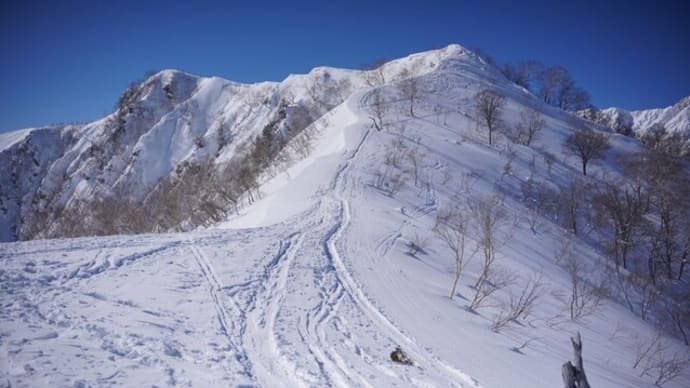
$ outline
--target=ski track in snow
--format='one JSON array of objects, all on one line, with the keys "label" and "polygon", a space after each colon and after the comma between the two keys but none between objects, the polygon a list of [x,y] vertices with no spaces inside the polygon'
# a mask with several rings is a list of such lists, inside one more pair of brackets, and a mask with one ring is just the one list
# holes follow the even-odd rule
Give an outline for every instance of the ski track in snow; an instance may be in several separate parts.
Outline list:
[{"label": "ski track in snow", "polygon": [[[347,195],[364,187],[347,173],[372,133],[355,110],[349,107],[350,129],[362,130],[361,138],[350,151],[345,152],[333,178],[321,192],[318,203],[291,223],[269,227],[282,236],[276,252],[263,254],[240,279],[232,274],[233,263],[219,261],[218,252],[239,238],[252,239],[253,231],[228,232],[224,231],[176,236],[164,243],[136,239],[127,244],[109,241],[100,245],[82,240],[70,245],[74,251],[85,250],[84,258],[68,264],[50,262],[56,276],[40,278],[35,285],[22,276],[10,277],[0,273],[11,289],[25,289],[24,306],[41,304],[31,296],[78,292],[98,303],[112,304],[144,314],[137,322],[165,334],[163,338],[132,336],[134,343],[127,338],[128,324],[111,327],[68,316],[46,318],[37,306],[33,310],[40,320],[81,330],[101,342],[101,347],[117,359],[129,359],[154,365],[162,371],[168,385],[192,383],[195,379],[177,367],[176,359],[203,364],[202,355],[214,363],[222,376],[208,377],[215,383],[268,387],[294,386],[375,387],[401,383],[421,387],[437,386],[480,387],[473,380],[423,347],[375,306],[357,281],[356,273],[350,269],[339,245],[350,224],[350,206]],[[206,351],[199,353],[192,344],[179,342],[176,334],[183,324],[172,311],[140,307],[130,299],[112,300],[112,296],[80,287],[87,281],[101,281],[108,276],[125,281],[128,272],[119,270],[126,266],[130,272],[156,268],[156,262],[171,257],[165,268],[171,279],[183,279],[173,290],[185,296],[198,289],[196,302],[209,314],[208,322],[225,344],[217,344],[209,336]],[[129,367],[119,366],[105,375],[99,371],[93,381],[99,385],[118,384],[127,381]],[[392,364],[387,355],[396,344],[401,344],[415,362],[415,366],[408,367]],[[432,189],[428,186],[426,202],[412,210],[410,217],[421,217],[435,210],[437,202]],[[378,254],[385,255],[402,235],[405,220],[397,230],[379,241]],[[58,340],[58,331],[48,330],[24,340],[28,342]],[[28,256],[60,254],[61,249],[50,246],[41,250],[27,250],[16,253]],[[161,348],[165,357],[154,356]],[[96,363],[89,363],[86,368],[98,368]],[[53,305],[50,314],[60,311]],[[205,252],[215,248],[216,255]]]},{"label": "ski track in snow", "polygon": [[[240,374],[253,379],[252,367],[244,350],[241,343],[237,343],[236,339],[241,337],[238,333],[238,328],[234,316],[239,316],[240,308],[231,296],[223,292],[223,286],[210,261],[197,246],[191,243],[190,249],[195,260],[204,278],[208,285],[210,296],[216,309],[217,317],[221,332],[227,338],[229,346],[234,358],[241,366]],[[228,370],[229,373],[237,373],[237,370]],[[233,315],[229,317],[228,308]],[[241,326],[242,321],[239,320]]]}]

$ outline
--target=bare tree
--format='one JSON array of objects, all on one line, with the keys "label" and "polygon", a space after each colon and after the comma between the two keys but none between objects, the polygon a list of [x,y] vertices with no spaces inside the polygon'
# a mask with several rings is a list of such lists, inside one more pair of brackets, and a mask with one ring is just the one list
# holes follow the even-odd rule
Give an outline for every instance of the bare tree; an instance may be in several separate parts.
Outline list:
[{"label": "bare tree", "polygon": [[409,102],[409,112],[410,116],[415,117],[414,110],[415,101],[421,98],[422,90],[418,78],[405,69],[401,74],[402,79],[399,84],[399,88],[402,93]]},{"label": "bare tree", "polygon": [[384,120],[388,110],[387,104],[384,97],[383,92],[380,88],[372,90],[370,97],[369,110],[370,116],[369,116],[373,123],[373,126],[379,131],[383,130],[385,126]]},{"label": "bare tree", "polygon": [[632,268],[630,272],[620,271],[612,271],[611,276],[613,276],[611,283],[617,285],[623,299],[632,313],[639,313],[643,320],[647,319],[649,312],[653,310],[662,293],[662,289],[654,283],[653,279],[645,274],[637,268]]},{"label": "bare tree", "polygon": [[690,258],[690,184],[680,176],[676,176],[675,182],[657,182],[652,189],[651,203],[650,210],[658,222],[651,225],[651,229],[648,235],[650,244],[649,267],[651,276],[656,278],[657,266],[661,265],[666,276],[669,280],[674,279],[681,280],[686,266]]},{"label": "bare tree", "polygon": [[663,351],[661,340],[661,334],[659,331],[655,331],[652,337],[648,340],[643,340],[639,338],[639,335],[636,337],[633,346],[633,348],[635,355],[634,361],[632,367],[634,369],[641,365],[643,361],[653,358],[660,352]]},{"label": "bare tree", "polygon": [[541,272],[536,272],[525,282],[519,293],[511,293],[509,305],[509,316],[511,320],[527,319],[530,314],[535,303],[541,295],[543,291],[544,285],[542,281],[543,275]]},{"label": "bare tree", "polygon": [[534,235],[537,235],[537,228],[542,224],[544,216],[551,216],[557,203],[561,203],[560,198],[548,186],[545,182],[539,181],[532,179],[527,179],[520,184],[522,198],[521,199],[524,206],[528,209],[527,213],[523,215]]},{"label": "bare tree", "polygon": [[505,288],[513,284],[516,278],[515,275],[504,269],[493,265],[492,267],[483,269],[483,273],[484,277],[482,282],[475,289],[475,293],[468,307],[472,311],[476,311],[483,303],[487,298],[496,292]]},{"label": "bare tree", "polygon": [[496,196],[492,196],[487,198],[474,199],[468,202],[468,206],[472,220],[473,230],[474,236],[483,254],[484,260],[482,271],[475,284],[475,288],[478,288],[488,275],[491,267],[496,259],[496,251],[498,247],[507,241],[507,236],[501,235],[502,229],[507,225],[507,213],[500,199]]},{"label": "bare tree", "polygon": [[554,164],[556,160],[556,156],[548,151],[544,151],[543,155],[544,163],[546,164],[547,168],[547,172],[549,177],[552,177],[552,173],[553,165]]},{"label": "bare tree", "polygon": [[412,166],[412,170],[414,181],[415,188],[418,185],[420,172],[422,168],[421,167],[421,163],[424,157],[424,154],[419,154],[418,147],[414,147],[416,148],[411,149],[407,156]]},{"label": "bare tree", "polygon": [[577,235],[580,233],[578,220],[581,214],[582,205],[585,199],[584,193],[587,186],[585,182],[579,179],[573,179],[568,185],[559,187],[559,197],[558,206],[560,207],[559,216],[560,222],[562,226],[568,228],[573,234]]},{"label": "bare tree", "polygon": [[529,108],[525,108],[520,113],[520,121],[515,125],[513,134],[514,140],[523,145],[528,146],[534,141],[545,125],[545,121],[541,118],[539,113]]},{"label": "bare tree", "polygon": [[664,301],[662,309],[664,314],[667,319],[664,323],[667,329],[676,334],[681,338],[686,345],[690,345],[690,290],[683,290],[685,291],[668,292],[665,294],[672,294]]},{"label": "bare tree", "polygon": [[487,128],[489,132],[489,144],[493,144],[493,132],[499,127],[501,113],[505,103],[505,98],[497,93],[490,90],[484,90],[475,95],[475,105],[480,120]]},{"label": "bare tree", "polygon": [[540,296],[543,290],[542,273],[534,273],[520,289],[519,293],[510,292],[508,305],[503,308],[494,318],[492,325],[492,330],[498,332],[512,321],[517,321],[521,319],[526,319],[530,315],[535,302]]},{"label": "bare tree", "polygon": [[570,251],[566,252],[565,262],[566,270],[569,276],[570,286],[570,294],[568,300],[568,310],[571,320],[577,320],[586,316],[594,312],[599,305],[604,294],[605,294],[603,284],[594,285],[584,277],[592,271],[585,264]]},{"label": "bare tree", "polygon": [[463,270],[473,256],[476,251],[471,253],[465,261],[465,245],[468,232],[468,218],[465,214],[466,211],[459,206],[453,206],[453,207],[442,209],[437,214],[435,230],[437,235],[454,254],[455,262],[455,269],[454,278],[449,297],[453,299],[459,279]]},{"label": "bare tree", "polygon": [[408,156],[410,150],[401,138],[396,138],[391,143],[386,152],[383,165],[378,170],[376,178],[375,187],[383,191],[386,191],[389,196],[393,196],[402,186],[405,182],[404,170],[402,172],[402,163]]},{"label": "bare tree", "polygon": [[504,64],[501,70],[505,77],[519,86],[531,91],[534,89],[533,84],[537,79],[537,77],[542,70],[543,65],[537,61],[531,60],[523,61],[514,66],[510,64]]},{"label": "bare tree", "polygon": [[497,249],[508,241],[511,232],[506,230],[508,224],[508,215],[500,198],[495,196],[484,198],[476,198],[469,201],[468,206],[471,219],[472,230],[478,249],[482,251],[484,259],[482,265],[481,272],[474,285],[475,294],[469,306],[470,311],[477,309],[484,300],[496,291],[505,287],[512,283],[516,279],[512,274],[495,268],[496,254]]},{"label": "bare tree", "polygon": [[547,103],[565,110],[574,111],[584,109],[590,106],[590,96],[586,91],[576,85],[567,69],[561,66],[550,66],[541,71],[538,77],[540,85],[539,96]]},{"label": "bare tree", "polygon": [[568,294],[559,293],[554,295],[560,298],[565,297],[566,310],[569,315],[571,320],[576,320],[594,312],[602,299],[607,295],[606,282],[607,278],[600,276],[596,278],[597,275],[581,258],[577,257],[574,249],[572,237],[566,237],[561,239],[554,252],[554,261],[559,265],[564,267],[568,276],[570,291]]},{"label": "bare tree", "polygon": [[385,69],[386,59],[381,58],[373,62],[373,63],[362,66],[364,81],[371,87],[380,87],[386,84],[387,79],[386,78]]},{"label": "bare tree", "polygon": [[640,368],[640,377],[647,375],[654,379],[655,386],[662,386],[683,374],[690,364],[690,359],[687,352],[677,352],[671,353],[668,345],[662,342],[661,332],[656,331],[652,337],[647,340],[642,340],[636,337],[633,347],[635,354],[633,369]]},{"label": "bare tree", "polygon": [[612,238],[607,240],[611,242],[611,249],[616,265],[627,269],[629,252],[638,244],[638,236],[644,224],[646,214],[650,206],[650,193],[640,180],[630,183],[625,183],[617,181],[605,183],[601,191],[595,198],[595,204],[600,213],[604,215],[612,229],[613,234]]},{"label": "bare tree", "polygon": [[597,132],[588,127],[585,127],[578,130],[569,136],[564,144],[564,149],[566,153],[579,157],[581,161],[583,175],[587,176],[587,166],[590,160],[603,158],[610,147],[608,136]]}]

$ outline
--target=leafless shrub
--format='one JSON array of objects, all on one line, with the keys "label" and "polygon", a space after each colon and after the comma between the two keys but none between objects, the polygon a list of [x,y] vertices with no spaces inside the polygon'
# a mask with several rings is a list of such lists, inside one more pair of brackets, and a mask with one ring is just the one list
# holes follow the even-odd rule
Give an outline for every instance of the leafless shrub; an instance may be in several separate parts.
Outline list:
[{"label": "leafless shrub", "polygon": [[420,234],[416,232],[415,233],[411,240],[407,244],[408,248],[408,252],[411,256],[415,256],[419,253],[426,254],[426,250],[427,250],[431,240],[429,236]]},{"label": "leafless shrub", "polygon": [[632,313],[639,314],[642,319],[646,320],[649,312],[653,309],[662,293],[661,289],[651,281],[651,279],[640,271],[633,271],[629,272],[621,271],[610,271],[611,280],[610,284],[614,284],[617,286],[621,296]]},{"label": "leafless shrub", "polygon": [[368,109],[369,111],[369,116],[372,121],[373,126],[379,131],[385,129],[386,125],[385,120],[388,110],[388,106],[383,93],[382,89],[378,88],[373,90],[372,90],[370,98],[371,98]]},{"label": "leafless shrub", "polygon": [[402,139],[396,137],[387,148],[383,165],[379,168],[374,186],[381,190],[385,191],[392,196],[402,187],[406,180],[402,170],[403,166],[402,163],[407,157],[410,151]]},{"label": "leafless shrub", "polygon": [[647,340],[636,339],[633,345],[634,357],[633,369],[640,368],[640,377],[647,375],[655,379],[654,385],[661,386],[672,381],[684,373],[690,364],[690,359],[686,351],[682,352],[671,352],[669,347],[663,343],[659,332],[655,332],[653,336]]},{"label": "leafless shrub", "polygon": [[509,317],[509,313],[505,310],[501,309],[494,317],[491,324],[491,329],[493,332],[500,333],[503,329],[507,327],[511,320]]},{"label": "leafless shrub", "polygon": [[468,306],[468,310],[475,311],[481,307],[485,300],[496,292],[510,286],[515,280],[515,276],[510,272],[499,267],[484,268],[482,271],[482,281],[475,288],[475,293],[473,298]]},{"label": "leafless shrub", "polygon": [[400,76],[402,79],[399,84],[399,88],[402,93],[409,102],[409,112],[410,116],[415,117],[414,110],[414,105],[417,100],[421,98],[422,94],[422,89],[418,79],[414,74],[405,69]]},{"label": "leafless shrub", "polygon": [[407,154],[407,158],[408,158],[412,167],[413,176],[415,188],[418,186],[419,178],[421,167],[421,163],[425,155],[419,153],[418,148],[416,147],[412,149]]},{"label": "leafless shrub", "polygon": [[542,281],[543,273],[538,272],[531,275],[530,277],[521,289],[519,293],[510,293],[509,312],[508,316],[509,316],[511,320],[526,320],[531,313],[535,303],[543,291],[544,285]]},{"label": "leafless shrub", "polygon": [[638,335],[634,342],[633,346],[634,354],[634,360],[632,368],[635,369],[645,360],[655,355],[659,352],[663,351],[661,341],[661,332],[655,331],[653,336],[649,340],[645,340],[641,339]]},{"label": "leafless shrub", "polygon": [[509,234],[505,229],[508,224],[508,215],[500,198],[495,196],[485,198],[473,199],[468,202],[468,206],[471,219],[472,231],[476,241],[482,252],[484,259],[481,273],[475,284],[475,288],[479,294],[482,285],[487,279],[494,263],[496,259],[496,250],[508,241]]},{"label": "leafless shrub", "polygon": [[385,65],[387,61],[384,59],[378,59],[372,63],[362,66],[364,81],[371,87],[379,87],[385,85],[387,81],[385,71]]},{"label": "leafless shrub", "polygon": [[690,364],[689,356],[679,353],[675,353],[673,354],[662,354],[653,366],[653,370],[655,371],[655,385],[661,386],[676,379],[678,377],[683,374]]},{"label": "leafless shrub", "polygon": [[622,334],[623,328],[620,322],[618,320],[615,327],[609,336],[608,340],[611,342],[624,338]]},{"label": "leafless shrub", "polygon": [[465,251],[465,246],[468,233],[469,220],[466,214],[466,210],[460,206],[456,205],[451,207],[442,209],[437,213],[436,224],[434,230],[436,234],[453,253],[455,260],[455,270],[452,287],[450,293],[450,300],[454,297],[457,285],[462,272],[476,252],[476,250],[470,253],[466,260]]},{"label": "leafless shrub", "polygon": [[538,181],[533,179],[527,179],[521,183],[521,200],[527,211],[523,214],[523,218],[528,224],[532,232],[536,235],[538,227],[542,224],[543,216],[552,215],[555,205],[554,200],[556,196],[548,187],[545,182]]},{"label": "leafless shrub", "polygon": [[662,312],[665,318],[663,326],[682,339],[685,345],[690,345],[690,292],[686,290],[684,291],[677,291],[673,293],[667,293],[668,298],[664,302],[662,305]]},{"label": "leafless shrub", "polygon": [[581,234],[579,218],[581,216],[583,205],[585,201],[585,193],[586,187],[588,187],[584,181],[577,179],[573,179],[568,185],[559,187],[559,199],[558,203],[560,208],[558,212],[558,218],[562,227],[566,228],[575,235]]},{"label": "leafless shrub", "polygon": [[525,108],[520,113],[520,120],[514,127],[510,136],[512,140],[522,145],[529,146],[537,137],[545,125],[545,121],[541,118],[539,113],[529,108]]},{"label": "leafless shrub", "polygon": [[520,289],[520,293],[516,293],[511,290],[508,303],[504,306],[494,318],[492,324],[492,331],[499,332],[511,322],[527,319],[531,313],[535,302],[540,297],[543,287],[542,279],[543,275],[540,273],[534,273]]},{"label": "leafless shrub", "polygon": [[591,274],[591,270],[578,258],[569,250],[565,255],[564,260],[565,268],[569,276],[570,294],[568,298],[568,312],[571,320],[577,320],[585,317],[595,312],[604,296],[606,295],[605,286],[601,283],[597,284],[593,284],[591,279],[587,279],[586,276]]}]

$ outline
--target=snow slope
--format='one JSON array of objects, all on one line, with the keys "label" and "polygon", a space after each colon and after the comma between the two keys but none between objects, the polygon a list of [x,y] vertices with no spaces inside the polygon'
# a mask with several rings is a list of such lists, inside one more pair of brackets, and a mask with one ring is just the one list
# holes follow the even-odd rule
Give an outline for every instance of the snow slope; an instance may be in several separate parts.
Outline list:
[{"label": "snow slope", "polygon": [[[367,86],[366,78],[371,72],[319,67],[304,75],[291,75],[281,82],[241,84],[215,77],[200,77],[176,70],[162,70],[138,85],[134,84],[122,94],[115,112],[99,120],[79,126],[53,127],[44,130],[52,131],[66,141],[43,145],[41,151],[54,156],[37,168],[32,167],[31,153],[26,151],[38,130],[22,130],[0,136],[0,157],[7,168],[0,171],[0,202],[14,204],[0,208],[0,241],[72,235],[61,222],[69,225],[68,216],[101,200],[116,198],[138,203],[147,198],[162,180],[174,181],[191,165],[201,165],[206,171],[240,158],[250,149],[252,141],[266,128],[272,128],[276,137],[289,138],[339,104],[352,93]],[[408,76],[417,76],[434,70],[441,62],[464,55],[465,50],[455,44],[444,49],[412,55],[387,64],[379,75],[389,81],[395,79],[403,68],[408,70]],[[78,215],[85,222],[89,222],[88,216]],[[15,174],[18,178],[12,180],[9,174]],[[469,72],[474,66],[466,66]]]},{"label": "snow slope", "polygon": [[[569,336],[582,332],[585,369],[593,387],[648,387],[656,377],[633,368],[636,345],[653,338],[653,328],[613,301],[605,300],[593,314],[574,322],[567,317],[568,274],[553,256],[565,233],[547,219],[541,219],[533,233],[525,217],[528,212],[519,201],[519,185],[529,179],[563,183],[579,175],[577,160],[557,157],[550,173],[542,159],[543,152],[559,153],[562,141],[579,122],[565,113],[545,106],[456,45],[452,56],[434,63],[434,70],[418,75],[426,92],[413,118],[406,114],[406,103],[392,86],[382,88],[389,98],[398,101],[387,114],[388,127],[380,132],[371,128],[368,112],[372,95],[370,88],[354,93],[316,124],[313,152],[262,184],[263,198],[216,227],[189,233],[32,241],[0,244],[0,383],[9,386],[133,386],[390,387],[561,387],[561,365],[572,357]],[[519,278],[516,288],[535,273],[543,274],[543,289],[530,317],[495,333],[490,323],[509,297],[507,289],[492,296],[485,306],[474,311],[467,310],[482,261],[476,256],[464,271],[454,300],[448,298],[454,267],[452,255],[432,233],[437,212],[462,197],[479,198],[505,192],[504,203],[511,217],[510,239],[499,249],[497,265]],[[472,95],[488,86],[509,96],[504,119],[513,122],[524,105],[538,109],[548,126],[532,148],[515,146],[512,168],[506,171],[506,142],[489,146],[471,110]],[[421,169],[415,185],[410,160],[402,160],[397,171],[408,178],[394,194],[375,184],[385,165],[386,154],[397,144],[416,151]],[[599,255],[579,239],[569,248],[593,274]],[[399,344],[414,361],[413,367],[393,364],[388,355]],[[613,135],[614,150],[620,153],[638,147],[632,139]],[[592,166],[592,175],[615,172],[614,158]],[[675,339],[663,337],[669,355],[688,351]],[[666,386],[683,387],[690,384],[687,372]],[[421,251],[410,252],[410,241],[429,239]],[[402,59],[389,67],[393,73],[406,65]]]}]

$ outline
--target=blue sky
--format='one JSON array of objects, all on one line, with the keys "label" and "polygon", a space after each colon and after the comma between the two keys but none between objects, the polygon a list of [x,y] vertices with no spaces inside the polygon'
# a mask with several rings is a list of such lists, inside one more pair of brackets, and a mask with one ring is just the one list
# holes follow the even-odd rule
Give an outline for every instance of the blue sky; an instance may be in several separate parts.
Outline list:
[{"label": "blue sky", "polygon": [[201,75],[214,75],[241,82],[281,80],[291,73],[303,73],[318,65],[355,68],[380,58],[394,58],[455,43],[471,49],[479,47],[502,63],[530,59],[566,66],[580,85],[590,92],[597,107],[619,106],[630,109],[667,106],[690,93],[690,4],[686,1],[573,1],[571,5],[558,1],[537,1],[516,5],[517,1],[444,1],[430,0],[413,2],[333,1],[252,2],[199,0],[182,2],[149,0],[131,1],[16,1],[4,1],[0,7],[0,132],[58,122],[89,121],[111,112],[118,96],[131,81],[142,79],[146,72],[170,67]]}]

